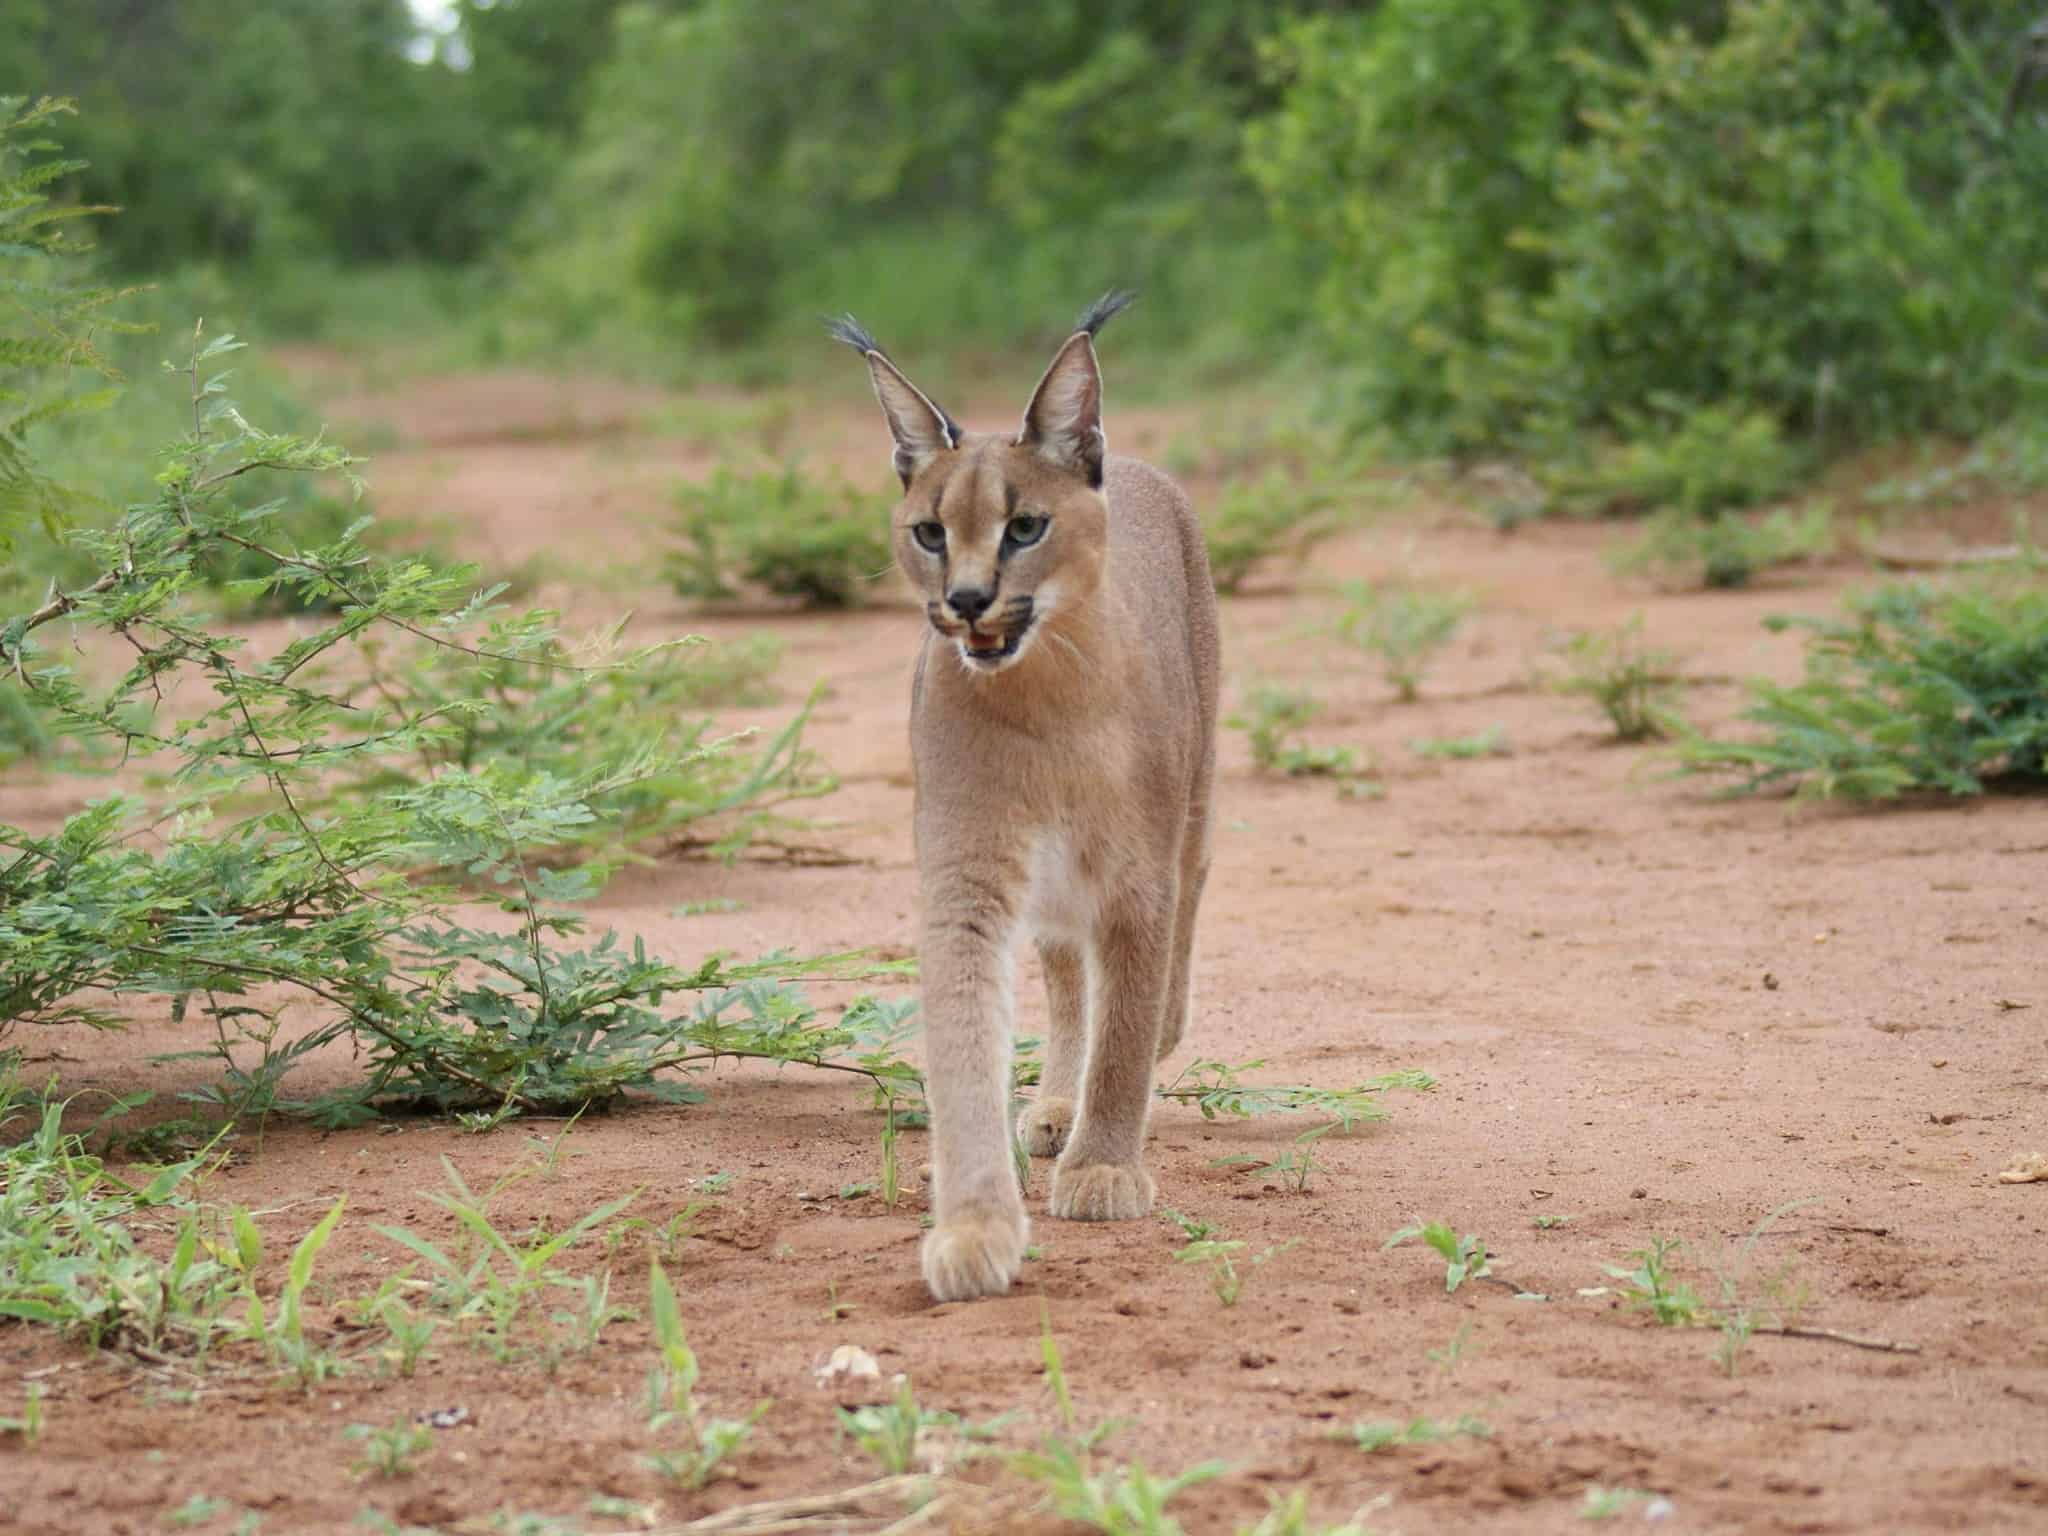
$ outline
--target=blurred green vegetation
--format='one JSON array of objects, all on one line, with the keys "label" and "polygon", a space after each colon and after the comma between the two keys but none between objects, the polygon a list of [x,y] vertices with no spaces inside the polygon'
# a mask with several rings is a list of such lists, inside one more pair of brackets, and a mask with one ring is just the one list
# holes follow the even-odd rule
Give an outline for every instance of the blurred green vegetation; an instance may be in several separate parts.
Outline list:
[{"label": "blurred green vegetation", "polygon": [[263,333],[407,339],[460,330],[475,357],[575,355],[668,374],[786,380],[828,366],[810,345],[819,313],[852,307],[936,389],[1014,349],[1038,350],[1080,300],[1115,281],[1146,293],[1117,338],[1150,392],[1240,385],[1282,368],[1318,384],[1341,425],[1410,453],[1520,456],[1572,491],[1614,485],[1613,510],[1700,494],[1680,456],[1734,424],[1783,447],[1766,468],[1805,476],[1847,450],[1905,434],[1978,435],[2039,411],[2048,379],[2048,50],[2035,0],[1639,0],[1628,8],[1550,0],[1297,2],[885,0],[272,0],[0,0],[0,91],[76,96],[83,111],[61,130],[75,199],[125,208],[103,233],[109,274],[228,284]]}]

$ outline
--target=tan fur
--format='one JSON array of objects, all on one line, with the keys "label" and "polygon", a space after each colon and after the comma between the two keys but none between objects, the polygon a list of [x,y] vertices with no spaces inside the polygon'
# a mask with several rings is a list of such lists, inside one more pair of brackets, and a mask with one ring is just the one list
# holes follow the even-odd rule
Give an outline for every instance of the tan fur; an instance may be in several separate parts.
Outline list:
[{"label": "tan fur", "polygon": [[[1187,1021],[1194,922],[1208,866],[1219,663],[1215,601],[1198,522],[1184,493],[1156,468],[1102,453],[1100,385],[1089,329],[1076,332],[1049,368],[1018,435],[961,434],[856,328],[889,419],[907,492],[893,519],[897,561],[925,598],[930,624],[916,671],[910,725],[916,788],[915,833],[924,904],[921,949],[933,1142],[935,1223],[923,1246],[923,1275],[936,1298],[961,1299],[1005,1291],[1021,1263],[1029,1229],[1013,1166],[1008,1121],[1015,940],[1034,937],[1047,981],[1051,1017],[1042,1085],[1017,1130],[1033,1155],[1059,1155],[1049,1203],[1053,1216],[1092,1220],[1134,1218],[1150,1210],[1154,1188],[1141,1156],[1155,1061],[1179,1041]],[[1014,516],[1051,519],[1038,543],[1004,549],[1004,531]],[[972,628],[948,597],[966,588],[993,589],[994,602]],[[945,528],[944,558],[919,546],[912,529],[935,521]],[[985,654],[1022,624],[1014,655]]]}]

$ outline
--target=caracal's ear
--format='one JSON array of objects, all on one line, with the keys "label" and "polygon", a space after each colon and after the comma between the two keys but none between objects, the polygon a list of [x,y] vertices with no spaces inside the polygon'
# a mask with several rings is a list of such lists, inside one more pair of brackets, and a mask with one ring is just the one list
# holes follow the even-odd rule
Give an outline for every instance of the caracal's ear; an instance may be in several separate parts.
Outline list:
[{"label": "caracal's ear", "polygon": [[1078,320],[1074,332],[1057,353],[1037,387],[1024,416],[1018,444],[1035,447],[1047,460],[1086,479],[1090,487],[1100,487],[1106,442],[1101,423],[1102,386],[1092,337],[1136,296],[1128,291],[1111,291],[1091,305]]},{"label": "caracal's ear", "polygon": [[960,428],[947,413],[906,378],[868,333],[850,314],[828,322],[829,335],[861,352],[867,363],[875,392],[889,425],[894,445],[892,464],[906,489],[915,475],[939,453],[959,447]]}]

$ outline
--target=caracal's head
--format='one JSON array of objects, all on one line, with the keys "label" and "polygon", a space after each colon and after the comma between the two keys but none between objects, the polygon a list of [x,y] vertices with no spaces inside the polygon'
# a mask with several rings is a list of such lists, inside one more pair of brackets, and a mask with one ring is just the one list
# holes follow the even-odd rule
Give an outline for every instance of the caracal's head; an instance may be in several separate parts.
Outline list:
[{"label": "caracal's head", "polygon": [[1103,490],[1105,442],[1101,424],[1102,388],[1092,337],[1132,296],[1113,292],[1088,308],[1045,372],[1014,434],[969,433],[903,374],[851,316],[831,324],[832,335],[863,353],[893,439],[893,462],[905,494],[893,517],[893,543],[898,564],[923,597],[930,624],[952,644],[968,671],[988,675],[1019,664],[1039,641],[1083,613],[1095,598],[1103,577],[1109,513]]}]

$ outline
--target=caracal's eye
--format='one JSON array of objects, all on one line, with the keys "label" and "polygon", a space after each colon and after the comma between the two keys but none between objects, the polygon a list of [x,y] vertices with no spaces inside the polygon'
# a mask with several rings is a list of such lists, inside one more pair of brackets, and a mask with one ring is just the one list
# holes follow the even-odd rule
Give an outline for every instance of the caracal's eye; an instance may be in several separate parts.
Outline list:
[{"label": "caracal's eye", "polygon": [[1005,537],[1014,547],[1027,547],[1036,543],[1043,538],[1049,526],[1049,519],[1043,516],[1027,514],[1012,517],[1006,526]]},{"label": "caracal's eye", "polygon": [[917,544],[927,552],[936,553],[943,551],[946,543],[946,531],[943,524],[935,520],[924,520],[912,525],[911,532]]}]

